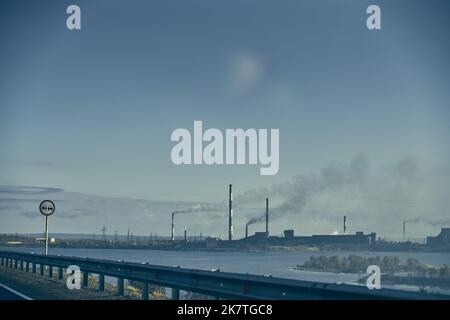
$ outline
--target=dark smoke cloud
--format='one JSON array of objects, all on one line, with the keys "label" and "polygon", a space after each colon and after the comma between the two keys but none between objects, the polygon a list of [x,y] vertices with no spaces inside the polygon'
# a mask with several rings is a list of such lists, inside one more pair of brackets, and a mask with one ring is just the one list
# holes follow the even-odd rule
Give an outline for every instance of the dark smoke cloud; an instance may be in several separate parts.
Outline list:
[{"label": "dark smoke cloud", "polygon": [[224,204],[219,204],[209,203],[207,204],[196,204],[187,209],[174,211],[173,214],[182,214],[198,212],[214,212],[218,211],[225,210],[225,208]]},{"label": "dark smoke cloud", "polygon": [[450,223],[450,218],[446,219],[432,219],[420,217],[416,217],[411,219],[405,220],[405,223],[420,223],[427,224],[432,226],[436,226],[449,225]]},{"label": "dark smoke cloud", "polygon": [[[365,156],[361,154],[353,159],[349,164],[334,164],[321,170],[319,173],[313,173],[297,175],[290,182],[274,185],[270,191],[270,196],[274,197],[278,197],[282,199],[281,204],[270,210],[270,219],[273,220],[284,216],[288,214],[300,214],[311,198],[324,192],[348,186],[356,186],[360,188],[364,188],[364,183],[370,171],[369,163]],[[263,193],[260,190],[244,192],[239,198],[247,202],[251,202],[254,200],[261,201]],[[265,221],[265,212],[261,212],[253,217],[248,221],[247,226]],[[407,174],[411,170],[404,170]]]},{"label": "dark smoke cloud", "polygon": [[[277,205],[270,209],[270,219],[274,220],[289,215],[308,215],[308,221],[317,220],[334,220],[338,212],[342,215],[351,207],[349,214],[364,221],[365,226],[371,225],[384,226],[384,230],[395,232],[395,227],[391,225],[385,225],[382,221],[402,221],[413,224],[419,224],[423,227],[445,226],[450,224],[450,219],[444,215],[448,207],[444,191],[448,189],[447,170],[432,171],[421,169],[416,159],[410,156],[404,158],[391,165],[372,170],[366,157],[360,154],[347,164],[334,164],[313,173],[297,175],[289,182],[273,185],[270,189],[269,196]],[[261,204],[266,195],[257,190],[243,193],[239,198],[248,203],[254,203]],[[328,213],[316,214],[309,208],[325,200],[331,199],[338,204],[334,209],[331,203],[325,203],[323,209]],[[265,212],[262,208],[258,213],[252,215],[247,224],[261,223],[265,221]],[[353,200],[355,205],[351,204]]]},{"label": "dark smoke cloud", "polygon": [[419,170],[417,161],[413,158],[413,157],[409,156],[401,160],[395,164],[388,168],[389,172],[395,177],[399,178],[401,182],[402,181],[412,181],[418,177]]},{"label": "dark smoke cloud", "polygon": [[260,200],[267,198],[270,194],[270,190],[266,188],[260,187],[252,190],[248,190],[242,193],[237,195],[234,199],[236,203],[236,205],[242,206],[259,203],[262,201]]}]

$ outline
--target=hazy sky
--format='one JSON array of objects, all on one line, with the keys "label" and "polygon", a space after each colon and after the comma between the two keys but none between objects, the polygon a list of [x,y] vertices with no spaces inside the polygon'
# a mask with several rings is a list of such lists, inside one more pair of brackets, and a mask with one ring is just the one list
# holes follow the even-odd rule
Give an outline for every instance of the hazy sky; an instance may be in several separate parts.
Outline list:
[{"label": "hazy sky", "polygon": [[[308,206],[289,209],[291,214],[274,221],[273,230],[279,233],[288,226],[305,233],[331,232],[340,227],[341,214],[353,216],[354,228],[398,236],[402,219],[426,218],[429,222],[417,224],[417,233],[421,236],[440,229],[436,221],[449,216],[450,144],[450,42],[450,3],[446,1],[355,1],[220,0],[156,1],[14,1],[1,2],[0,20],[0,232],[40,231],[41,221],[30,217],[41,194],[70,202],[54,221],[61,232],[93,232],[108,222],[110,230],[132,228],[143,235],[169,224],[167,211],[184,204],[179,201],[220,203],[227,198],[227,184],[233,183],[236,194],[260,188],[283,203],[289,197],[273,190],[277,185],[281,191],[296,183],[296,175],[323,174],[322,168],[349,166],[357,159],[365,159],[369,177],[355,189],[355,180],[308,194]],[[170,133],[177,128],[192,128],[194,120],[202,120],[207,128],[280,128],[280,172],[274,176],[260,176],[258,166],[175,166],[170,160]],[[226,219],[214,220],[215,211],[210,218],[191,221],[190,231],[226,235]],[[74,3],[81,7],[82,31],[68,31],[65,24],[67,6]],[[366,9],[369,4],[379,4],[382,14],[382,30],[370,31],[366,28]],[[30,200],[28,186],[52,188],[33,196]],[[367,201],[378,196],[397,202],[383,205]],[[316,212],[312,220],[288,218],[303,210],[306,217]],[[236,218],[242,224],[252,215],[252,208]],[[110,209],[116,199],[124,209]],[[413,200],[412,188],[420,195],[420,202]],[[388,227],[384,217],[397,219]],[[363,201],[352,204],[356,192]],[[145,202],[145,211],[138,205]]]}]

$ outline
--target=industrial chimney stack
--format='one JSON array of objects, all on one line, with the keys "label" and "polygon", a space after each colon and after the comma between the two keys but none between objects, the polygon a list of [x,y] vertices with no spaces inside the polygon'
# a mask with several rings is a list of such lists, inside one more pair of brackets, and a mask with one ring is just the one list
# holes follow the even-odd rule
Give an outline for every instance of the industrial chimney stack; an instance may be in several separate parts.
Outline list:
[{"label": "industrial chimney stack", "polygon": [[233,199],[232,188],[232,184],[230,184],[229,187],[229,227],[228,240],[230,240],[231,241],[233,237],[233,212],[232,203]]},{"label": "industrial chimney stack", "polygon": [[266,237],[269,237],[269,198],[266,198]]},{"label": "industrial chimney stack", "polygon": [[344,216],[343,219],[343,234],[346,234],[347,227],[346,224],[346,216]]},{"label": "industrial chimney stack", "polygon": [[245,238],[248,238],[248,224],[246,224],[245,229]]}]

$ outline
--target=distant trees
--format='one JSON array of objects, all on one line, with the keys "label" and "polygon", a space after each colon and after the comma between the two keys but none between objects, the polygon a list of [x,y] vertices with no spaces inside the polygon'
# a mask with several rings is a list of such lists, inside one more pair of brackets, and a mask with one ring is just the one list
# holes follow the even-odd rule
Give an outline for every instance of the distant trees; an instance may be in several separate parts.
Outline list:
[{"label": "distant trees", "polygon": [[446,265],[440,267],[420,264],[418,260],[414,258],[407,259],[405,263],[402,264],[400,258],[397,256],[385,256],[381,259],[379,256],[373,257],[367,257],[352,255],[347,256],[349,257],[329,256],[331,257],[321,256],[312,256],[302,265],[297,266],[297,269],[309,269],[336,272],[347,272],[351,273],[366,272],[368,265],[376,265],[380,267],[383,273],[407,272],[413,275],[421,277],[440,278],[450,278],[450,267]]},{"label": "distant trees", "polygon": [[369,258],[353,255],[347,257],[331,256],[332,257],[320,256],[318,257],[312,256],[300,267],[307,269],[314,269],[328,271],[337,271],[354,272],[358,272],[365,271],[369,265],[374,264],[380,265],[382,260],[378,257],[373,257]]},{"label": "distant trees", "polygon": [[418,266],[417,274],[421,277],[430,278],[450,278],[450,267],[446,264],[442,266],[438,266],[422,265]]}]

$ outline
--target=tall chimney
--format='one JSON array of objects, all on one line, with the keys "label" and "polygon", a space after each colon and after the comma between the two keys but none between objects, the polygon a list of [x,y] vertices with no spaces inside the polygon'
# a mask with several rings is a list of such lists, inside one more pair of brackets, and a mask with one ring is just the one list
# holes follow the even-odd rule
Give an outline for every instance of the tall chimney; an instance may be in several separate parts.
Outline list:
[{"label": "tall chimney", "polygon": [[185,228],[184,233],[184,241],[187,242],[187,231]]},{"label": "tall chimney", "polygon": [[175,240],[174,235],[174,218],[175,212],[173,212],[172,215],[172,221],[171,236],[171,240],[173,241]]},{"label": "tall chimney", "polygon": [[232,184],[230,184],[229,187],[229,225],[228,240],[230,240],[231,241],[233,237],[233,212],[232,203],[233,199],[232,188]]},{"label": "tall chimney", "polygon": [[246,224],[245,229],[245,238],[248,238],[248,224]]},{"label": "tall chimney", "polygon": [[344,216],[343,221],[343,234],[346,234],[346,228],[347,230],[346,221],[346,216]]},{"label": "tall chimney", "polygon": [[269,198],[266,198],[266,237],[269,237]]}]

